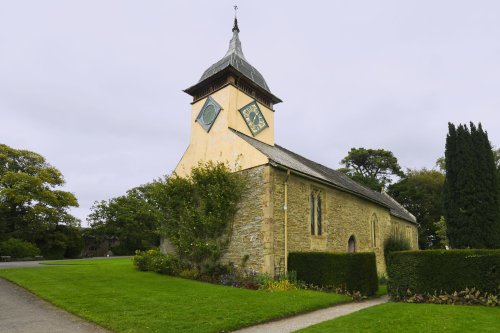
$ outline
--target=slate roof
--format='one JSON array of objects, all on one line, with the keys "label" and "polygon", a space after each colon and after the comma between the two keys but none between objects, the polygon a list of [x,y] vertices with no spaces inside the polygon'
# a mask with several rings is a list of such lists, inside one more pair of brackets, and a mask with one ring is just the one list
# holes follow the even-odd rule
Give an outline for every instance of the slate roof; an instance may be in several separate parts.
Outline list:
[{"label": "slate roof", "polygon": [[354,181],[343,173],[310,160],[304,157],[277,145],[272,146],[250,137],[238,131],[230,129],[237,135],[269,158],[271,165],[280,166],[327,183],[332,186],[357,195],[388,208],[392,215],[413,223],[417,223],[416,218],[386,193],[381,193],[372,190]]},{"label": "slate roof", "polygon": [[220,72],[230,66],[231,66],[260,87],[270,93],[270,90],[264,78],[260,72],[247,61],[243,53],[240,40],[239,39],[239,30],[237,20],[235,17],[233,32],[233,36],[229,44],[229,49],[223,58],[211,66],[204,72],[199,81],[201,82]]}]

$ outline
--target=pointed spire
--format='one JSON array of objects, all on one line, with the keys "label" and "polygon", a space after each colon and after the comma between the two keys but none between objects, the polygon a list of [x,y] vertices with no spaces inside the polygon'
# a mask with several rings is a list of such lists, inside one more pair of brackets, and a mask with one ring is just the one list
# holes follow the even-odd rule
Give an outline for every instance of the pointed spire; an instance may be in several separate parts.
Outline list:
[{"label": "pointed spire", "polygon": [[226,57],[234,53],[236,54],[245,60],[247,60],[246,59],[243,53],[241,43],[239,39],[239,32],[240,32],[236,15],[237,6],[233,6],[235,7],[235,15],[233,29],[232,28],[233,35],[232,39],[230,41],[228,50],[224,57]]},{"label": "pointed spire", "polygon": [[233,34],[236,30],[239,34],[240,31],[238,26],[237,17],[237,13],[238,7],[237,5],[233,5],[235,6],[233,7],[235,12],[234,15],[234,21],[233,30],[232,28]]},{"label": "pointed spire", "polygon": [[235,31],[239,33],[240,31],[238,26],[238,22],[236,16],[234,19],[234,25],[232,31],[235,32]]}]

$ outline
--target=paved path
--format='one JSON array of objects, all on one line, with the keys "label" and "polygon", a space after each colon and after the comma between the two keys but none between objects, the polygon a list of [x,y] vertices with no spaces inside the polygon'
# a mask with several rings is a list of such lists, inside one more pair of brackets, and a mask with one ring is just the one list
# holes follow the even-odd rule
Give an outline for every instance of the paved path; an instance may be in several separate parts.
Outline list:
[{"label": "paved path", "polygon": [[0,278],[0,332],[5,333],[108,333],[110,332],[94,324],[88,322],[58,308],[42,300],[23,289],[5,280]]},{"label": "paved path", "polygon": [[325,321],[349,314],[369,307],[387,302],[389,297],[384,296],[379,298],[369,300],[358,303],[349,303],[335,306],[296,316],[258,325],[245,328],[234,332],[235,333],[284,333],[293,332],[300,329]]},{"label": "paved path", "polygon": [[121,258],[132,258],[132,256],[113,256],[111,257],[97,257],[78,259],[70,259],[52,260],[30,261],[18,261],[0,262],[0,269],[7,268],[12,268],[35,267],[44,267],[57,266],[56,264],[46,265],[40,263],[45,262],[49,262],[54,263],[61,262],[61,265],[64,265],[64,261],[70,260],[74,261],[97,260],[101,260]]},{"label": "paved path", "polygon": [[14,261],[10,262],[0,262],[0,269],[9,268],[13,268],[32,267],[44,266],[46,267],[48,265],[41,265],[40,262],[42,261]]},{"label": "paved path", "polygon": [[[0,277],[0,332],[7,333],[111,333],[96,325],[55,307],[49,303],[42,300],[25,290],[5,280]],[[291,332],[325,321],[349,314],[369,307],[387,302],[389,297],[383,297],[358,303],[347,303],[320,310],[238,330],[234,333],[280,333]],[[23,262],[0,262],[0,269],[7,268],[47,266],[41,265],[39,261],[25,261]]]}]

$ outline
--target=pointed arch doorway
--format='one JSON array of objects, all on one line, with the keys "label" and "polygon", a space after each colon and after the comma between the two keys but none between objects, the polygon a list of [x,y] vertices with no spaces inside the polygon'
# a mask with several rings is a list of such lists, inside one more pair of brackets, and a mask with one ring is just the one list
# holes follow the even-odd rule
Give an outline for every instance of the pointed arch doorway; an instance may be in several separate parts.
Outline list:
[{"label": "pointed arch doorway", "polygon": [[354,235],[351,235],[351,236],[348,241],[348,251],[349,253],[353,253],[356,252],[356,241]]}]

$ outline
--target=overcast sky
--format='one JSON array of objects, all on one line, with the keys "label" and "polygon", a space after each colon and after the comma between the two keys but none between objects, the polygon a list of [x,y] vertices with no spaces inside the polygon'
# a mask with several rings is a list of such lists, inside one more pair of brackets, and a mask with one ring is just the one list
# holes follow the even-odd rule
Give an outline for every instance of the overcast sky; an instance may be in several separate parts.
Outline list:
[{"label": "overcast sky", "polygon": [[[198,81],[204,70],[225,55],[231,35],[234,1],[134,1],[112,0],[48,1],[0,0],[0,143],[40,153],[63,173],[67,182],[65,188],[77,196],[81,207],[72,211],[84,222],[93,202],[124,194],[126,190],[172,172],[189,142],[191,97],[181,91]],[[448,123],[482,122],[493,145],[500,145],[500,1],[422,1],[338,1],[238,1],[240,37],[246,58],[263,74],[272,92],[285,102],[275,106],[275,135],[277,144],[335,169],[351,147],[382,148],[392,151],[404,168],[434,167],[436,159],[443,155]]]}]

